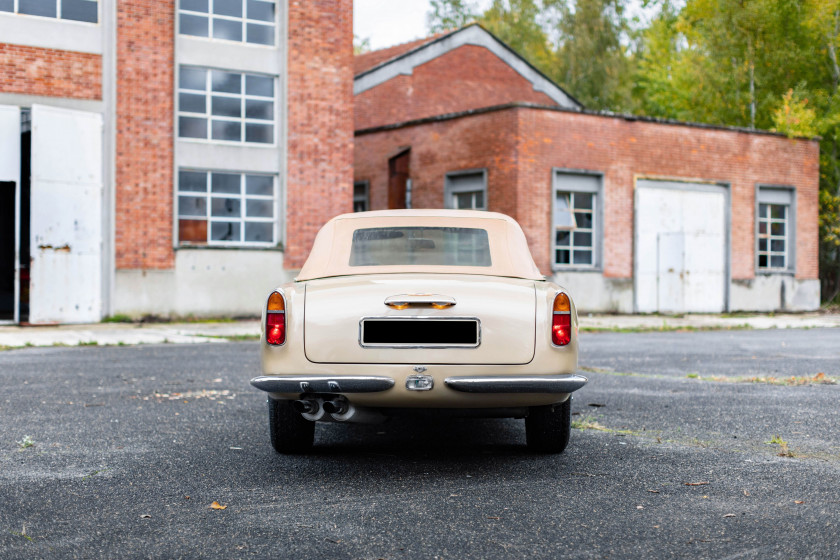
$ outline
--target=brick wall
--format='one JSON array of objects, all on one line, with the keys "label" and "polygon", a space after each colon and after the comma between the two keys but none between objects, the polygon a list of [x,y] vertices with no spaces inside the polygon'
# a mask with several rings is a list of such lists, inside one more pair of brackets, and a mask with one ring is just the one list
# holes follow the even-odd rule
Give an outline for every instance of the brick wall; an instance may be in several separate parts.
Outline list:
[{"label": "brick wall", "polygon": [[0,92],[68,98],[98,100],[102,99],[102,63],[100,55],[0,43]]},{"label": "brick wall", "polygon": [[548,96],[533,89],[533,85],[485,47],[464,45],[415,68],[411,75],[401,75],[355,96],[355,129],[357,130],[420,118],[513,102],[529,102],[548,105],[556,105]]},{"label": "brick wall", "polygon": [[352,92],[353,67],[352,0],[290,0],[288,18],[288,132],[286,242],[284,267],[299,269],[308,254],[317,231],[330,217],[352,210],[353,151]]},{"label": "brick wall", "polygon": [[116,264],[118,269],[168,269],[174,266],[172,243],[173,213],[173,112],[175,13],[174,0],[123,0],[118,3],[117,89],[116,188]]},{"label": "brick wall", "polygon": [[673,180],[700,180],[730,183],[731,196],[732,279],[742,279],[754,277],[754,200],[756,184],[793,185],[797,192],[797,279],[815,279],[818,275],[817,251],[818,171],[819,147],[816,141],[792,140],[777,136],[626,120],[621,118],[527,108],[514,108],[479,115],[357,136],[356,180],[370,180],[371,208],[384,208],[388,155],[400,146],[412,147],[411,174],[415,207],[442,207],[445,172],[471,168],[488,169],[488,209],[513,215],[523,227],[537,265],[544,274],[551,270],[551,176],[553,168],[580,169],[604,173],[604,274],[609,277],[633,278],[633,226],[634,182],[639,178],[665,178]]}]

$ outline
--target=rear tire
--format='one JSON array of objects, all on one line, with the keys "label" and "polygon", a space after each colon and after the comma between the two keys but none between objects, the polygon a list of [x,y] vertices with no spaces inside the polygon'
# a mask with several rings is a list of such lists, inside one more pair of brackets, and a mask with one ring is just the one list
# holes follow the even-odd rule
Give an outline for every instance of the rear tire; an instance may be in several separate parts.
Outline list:
[{"label": "rear tire", "polygon": [[291,401],[285,400],[275,400],[268,397],[269,424],[270,436],[272,446],[276,452],[288,454],[305,452],[313,446],[315,422],[306,420],[298,413],[293,410]]},{"label": "rear tire", "polygon": [[527,446],[531,451],[543,453],[562,453],[567,446],[570,438],[571,424],[571,395],[565,402],[554,405],[534,407],[530,407],[529,414],[525,420]]}]

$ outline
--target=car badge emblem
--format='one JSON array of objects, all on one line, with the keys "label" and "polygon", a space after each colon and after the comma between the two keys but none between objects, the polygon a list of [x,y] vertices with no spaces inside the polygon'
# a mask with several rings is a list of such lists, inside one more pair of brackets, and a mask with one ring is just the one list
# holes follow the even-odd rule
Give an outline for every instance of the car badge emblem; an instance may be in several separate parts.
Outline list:
[{"label": "car badge emblem", "polygon": [[415,366],[414,368],[413,366],[413,370],[418,373],[422,373],[426,371],[427,369],[426,367],[422,366]]}]

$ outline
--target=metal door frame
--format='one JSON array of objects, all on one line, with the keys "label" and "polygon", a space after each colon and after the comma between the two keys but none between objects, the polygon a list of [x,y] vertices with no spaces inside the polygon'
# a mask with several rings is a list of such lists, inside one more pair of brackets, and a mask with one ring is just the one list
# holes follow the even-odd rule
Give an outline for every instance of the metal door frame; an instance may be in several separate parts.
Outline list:
[{"label": "metal door frame", "polygon": [[17,118],[18,126],[16,158],[18,164],[14,179],[7,182],[13,182],[15,191],[14,200],[14,264],[13,268],[14,272],[13,303],[13,317],[11,321],[7,320],[0,320],[0,325],[18,324],[20,320],[20,277],[21,265],[20,261],[21,223],[21,188],[20,165],[21,153],[20,138],[21,134],[20,129],[20,118],[21,110],[19,106],[10,105],[5,107],[17,110]]}]

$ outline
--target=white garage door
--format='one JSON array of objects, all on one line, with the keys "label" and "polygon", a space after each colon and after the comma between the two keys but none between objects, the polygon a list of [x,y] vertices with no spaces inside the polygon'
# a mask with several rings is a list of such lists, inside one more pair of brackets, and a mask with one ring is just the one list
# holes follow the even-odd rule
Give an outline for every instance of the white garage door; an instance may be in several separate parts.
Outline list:
[{"label": "white garage door", "polygon": [[75,322],[98,322],[101,318],[102,188],[102,118],[100,114],[35,105],[32,109],[31,202],[31,250],[30,323]]},{"label": "white garage door", "polygon": [[726,192],[724,187],[704,184],[640,180],[636,188],[635,259],[635,303],[637,312],[721,312],[725,310],[726,276]]}]

